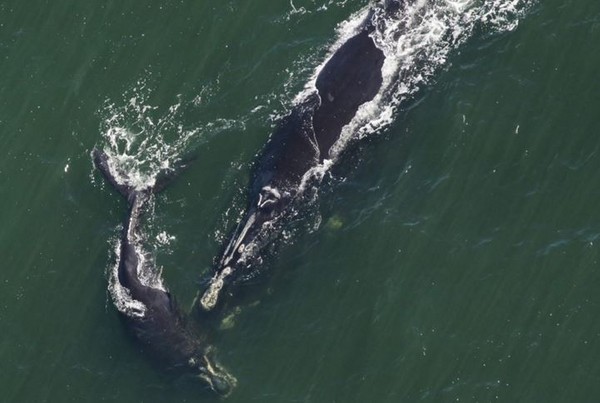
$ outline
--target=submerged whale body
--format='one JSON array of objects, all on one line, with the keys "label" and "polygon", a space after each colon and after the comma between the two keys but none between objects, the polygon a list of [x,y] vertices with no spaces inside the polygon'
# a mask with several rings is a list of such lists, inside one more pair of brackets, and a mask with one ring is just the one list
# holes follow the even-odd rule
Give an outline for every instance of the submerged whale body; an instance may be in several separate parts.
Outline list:
[{"label": "submerged whale body", "polygon": [[111,171],[106,153],[94,148],[93,155],[94,163],[106,179],[110,183],[128,200],[128,214],[124,224],[120,245],[120,251],[117,280],[120,286],[124,288],[131,298],[143,305],[143,311],[131,312],[120,311],[128,326],[139,341],[158,358],[170,367],[183,369],[193,373],[202,379],[211,389],[220,394],[225,395],[229,393],[235,384],[235,379],[211,359],[211,349],[204,337],[190,327],[171,294],[161,287],[146,285],[140,279],[140,270],[145,263],[139,233],[140,218],[155,188],[137,190],[118,181]]},{"label": "submerged whale body", "polygon": [[[377,47],[370,34],[375,30],[372,11],[366,18],[358,32],[339,47],[321,69],[316,78],[315,89],[292,109],[290,114],[282,120],[268,142],[257,163],[249,189],[249,206],[245,215],[234,232],[217,265],[213,275],[199,301],[200,308],[205,311],[213,310],[225,288],[250,278],[260,263],[259,253],[276,235],[275,227],[290,213],[292,203],[302,195],[303,186],[311,177],[311,171],[331,158],[331,149],[340,136],[344,127],[352,121],[361,105],[373,100],[382,87],[382,69],[385,58],[383,51]],[[400,2],[389,2],[385,6],[392,14],[399,9]]]}]

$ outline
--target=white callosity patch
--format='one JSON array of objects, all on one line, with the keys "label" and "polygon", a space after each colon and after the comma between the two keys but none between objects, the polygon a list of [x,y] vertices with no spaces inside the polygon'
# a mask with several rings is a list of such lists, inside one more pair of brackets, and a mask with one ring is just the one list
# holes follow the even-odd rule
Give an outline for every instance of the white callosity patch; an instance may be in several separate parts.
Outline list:
[{"label": "white callosity patch", "polygon": [[264,208],[274,204],[281,198],[281,194],[279,190],[270,186],[264,186],[259,194],[259,199],[256,205],[260,208]]},{"label": "white callosity patch", "polygon": [[232,273],[232,269],[228,266],[219,273],[214,276],[211,280],[208,290],[206,290],[201,299],[200,302],[204,309],[209,310],[213,309],[216,304],[221,290],[224,284],[224,280]]}]

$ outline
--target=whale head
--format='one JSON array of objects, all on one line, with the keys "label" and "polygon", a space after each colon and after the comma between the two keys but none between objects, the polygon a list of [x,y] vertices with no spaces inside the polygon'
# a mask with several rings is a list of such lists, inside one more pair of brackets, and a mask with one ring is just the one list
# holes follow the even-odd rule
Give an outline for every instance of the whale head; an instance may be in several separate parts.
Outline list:
[{"label": "whale head", "polygon": [[292,193],[267,185],[262,187],[251,203],[250,207],[231,238],[206,289],[199,300],[200,308],[204,311],[212,311],[217,304],[223,289],[233,283],[252,276],[260,260],[260,254],[264,247],[271,242],[277,233],[275,228],[285,214],[293,198]]},{"label": "whale head", "polygon": [[208,348],[203,354],[195,358],[191,358],[188,364],[197,371],[197,377],[213,391],[222,396],[228,396],[234,389],[237,383],[236,379],[214,359],[214,351],[212,348]]}]

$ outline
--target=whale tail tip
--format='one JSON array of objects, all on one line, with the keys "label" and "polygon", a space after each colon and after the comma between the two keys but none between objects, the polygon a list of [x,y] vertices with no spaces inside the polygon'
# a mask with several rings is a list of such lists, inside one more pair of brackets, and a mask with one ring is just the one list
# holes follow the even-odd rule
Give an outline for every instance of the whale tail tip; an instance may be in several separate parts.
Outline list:
[{"label": "whale tail tip", "polygon": [[91,154],[93,162],[96,168],[100,171],[102,175],[106,180],[109,183],[123,196],[128,200],[130,200],[132,195],[135,191],[133,187],[126,184],[120,182],[112,171],[110,166],[108,154],[104,151],[96,147],[94,147]]},{"label": "whale tail tip", "polygon": [[[95,146],[91,153],[92,160],[95,166],[101,173],[105,180],[109,183],[124,197],[131,203],[136,193],[158,193],[165,189],[176,177],[181,170],[187,168],[188,164],[196,157],[190,156],[182,158],[177,162],[175,167],[171,167],[163,169],[156,175],[153,182],[145,187],[141,188],[129,184],[126,175],[118,175],[115,167],[111,164],[109,155],[103,150]],[[118,176],[125,176],[125,180],[119,180]]]}]

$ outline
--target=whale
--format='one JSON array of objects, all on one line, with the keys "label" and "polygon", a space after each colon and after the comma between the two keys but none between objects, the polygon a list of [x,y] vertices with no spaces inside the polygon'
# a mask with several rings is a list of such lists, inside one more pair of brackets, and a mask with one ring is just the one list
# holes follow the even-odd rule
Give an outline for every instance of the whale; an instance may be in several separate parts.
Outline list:
[{"label": "whale", "polygon": [[[351,122],[361,105],[373,100],[382,87],[385,56],[372,37],[377,23],[372,7],[355,35],[346,40],[328,59],[317,74],[314,89],[292,108],[289,114],[280,121],[255,163],[247,193],[247,206],[242,218],[231,235],[206,282],[204,289],[199,292],[197,302],[200,312],[212,312],[226,294],[232,295],[236,286],[253,278],[259,273],[262,262],[261,252],[278,237],[282,225],[296,212],[295,206],[305,198],[307,183],[319,176],[313,174],[315,169],[332,159],[332,147],[340,137],[343,128]],[[386,14],[399,13],[404,1],[386,0],[381,6]]]},{"label": "whale", "polygon": [[164,171],[154,185],[140,190],[119,182],[110,164],[108,155],[96,147],[92,152],[93,162],[102,175],[128,202],[128,212],[124,221],[120,242],[117,275],[119,286],[124,288],[132,299],[143,305],[142,312],[126,312],[119,310],[128,328],[147,350],[160,362],[166,364],[170,368],[175,368],[196,375],[208,388],[221,395],[228,395],[236,384],[235,378],[217,363],[214,358],[214,348],[209,344],[205,334],[192,327],[173,297],[164,287],[147,285],[140,278],[141,264],[147,264],[141,243],[140,221],[153,194],[162,189],[173,171]]}]

